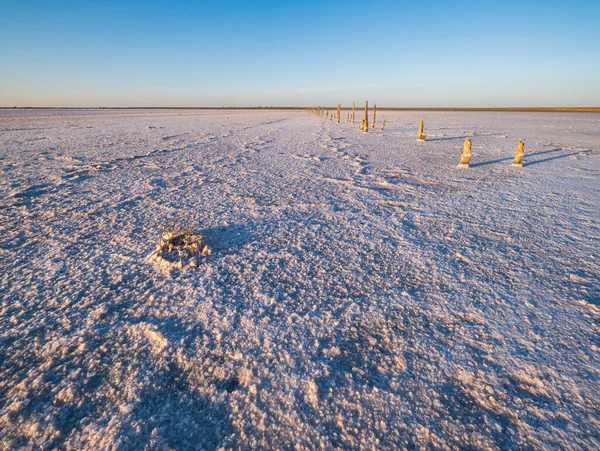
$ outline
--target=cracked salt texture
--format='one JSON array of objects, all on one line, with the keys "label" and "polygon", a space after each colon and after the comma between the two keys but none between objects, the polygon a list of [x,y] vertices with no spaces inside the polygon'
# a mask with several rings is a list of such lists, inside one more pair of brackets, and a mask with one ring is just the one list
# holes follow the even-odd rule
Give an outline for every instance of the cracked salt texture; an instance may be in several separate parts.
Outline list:
[{"label": "cracked salt texture", "polygon": [[[88,449],[343,448],[526,448],[599,449],[599,403],[600,223],[600,114],[396,112],[378,111],[387,128],[360,134],[358,124],[336,123],[299,112],[101,110],[97,111],[0,111],[0,448]],[[193,268],[162,269],[146,261],[164,221],[183,214],[194,215],[213,252]],[[465,137],[473,139],[471,169],[455,171]],[[518,140],[525,140],[524,168],[510,167]],[[425,119],[428,141],[414,142],[419,119]]]}]

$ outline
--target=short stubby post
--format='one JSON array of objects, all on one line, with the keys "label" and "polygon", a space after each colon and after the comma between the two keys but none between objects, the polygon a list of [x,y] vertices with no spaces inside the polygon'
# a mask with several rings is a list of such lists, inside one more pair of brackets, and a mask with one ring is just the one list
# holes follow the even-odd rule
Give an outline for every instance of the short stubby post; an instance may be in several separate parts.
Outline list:
[{"label": "short stubby post", "polygon": [[463,149],[460,162],[458,166],[456,167],[461,168],[468,168],[469,166],[471,155],[471,149],[472,143],[470,138],[467,138],[464,143]]},{"label": "short stubby post", "polygon": [[512,166],[519,167],[523,167],[523,158],[525,149],[525,145],[523,141],[519,141],[519,142],[516,149],[515,158],[512,164]]}]

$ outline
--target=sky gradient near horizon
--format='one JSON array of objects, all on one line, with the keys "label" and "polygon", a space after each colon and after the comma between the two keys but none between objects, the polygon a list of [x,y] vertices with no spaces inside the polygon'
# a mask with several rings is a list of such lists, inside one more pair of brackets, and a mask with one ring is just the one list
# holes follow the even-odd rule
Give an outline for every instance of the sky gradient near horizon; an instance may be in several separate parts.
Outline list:
[{"label": "sky gradient near horizon", "polygon": [[600,106],[600,1],[462,1],[448,2],[352,1],[151,1],[24,1],[0,0],[0,106],[302,106],[372,101],[383,107],[459,107]]}]

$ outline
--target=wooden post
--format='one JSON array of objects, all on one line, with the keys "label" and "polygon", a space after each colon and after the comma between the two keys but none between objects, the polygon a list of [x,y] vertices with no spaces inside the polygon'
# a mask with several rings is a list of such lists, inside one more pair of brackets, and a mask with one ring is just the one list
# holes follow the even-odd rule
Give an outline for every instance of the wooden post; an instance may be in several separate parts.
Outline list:
[{"label": "wooden post", "polygon": [[352,112],[351,119],[352,123],[355,123],[355,103],[353,102]]},{"label": "wooden post", "polygon": [[381,129],[379,130],[383,131],[385,126],[386,121],[384,118],[382,122]]},{"label": "wooden post", "polygon": [[331,113],[330,116],[329,120],[330,119],[331,122],[333,119],[333,113]]},{"label": "wooden post", "polygon": [[417,141],[424,141],[426,138],[426,132],[425,134],[423,130],[424,128],[424,122],[422,119],[419,124],[419,128],[418,132]]},{"label": "wooden post", "polygon": [[456,167],[461,168],[468,168],[469,166],[471,155],[471,149],[472,143],[470,138],[467,138],[464,143],[463,149],[460,162],[458,166]]},{"label": "wooden post", "polygon": [[524,142],[520,141],[519,142],[516,149],[515,158],[512,164],[512,166],[519,167],[523,167],[522,160],[523,160],[524,152]]},{"label": "wooden post", "polygon": [[368,101],[369,100],[365,101],[364,120],[365,121],[363,131],[366,133],[368,133]]},{"label": "wooden post", "polygon": [[337,123],[340,123],[341,115],[341,104],[338,104],[337,107]]},{"label": "wooden post", "polygon": [[375,129],[376,119],[376,104],[374,104],[373,111],[373,115],[372,126],[371,128]]}]

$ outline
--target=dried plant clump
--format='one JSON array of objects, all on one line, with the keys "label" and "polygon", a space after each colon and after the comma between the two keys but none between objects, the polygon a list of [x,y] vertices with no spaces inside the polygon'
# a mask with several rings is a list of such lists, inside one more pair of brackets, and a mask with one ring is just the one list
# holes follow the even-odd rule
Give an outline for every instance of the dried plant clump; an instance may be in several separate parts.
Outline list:
[{"label": "dried plant clump", "polygon": [[159,265],[171,268],[195,267],[199,266],[200,258],[210,254],[210,250],[207,237],[195,232],[193,227],[188,219],[184,217],[178,217],[166,224],[159,236],[156,249],[152,255],[151,255]]}]

